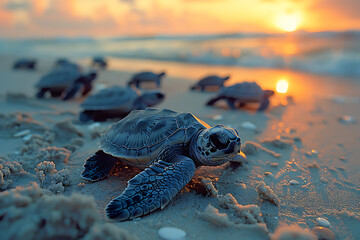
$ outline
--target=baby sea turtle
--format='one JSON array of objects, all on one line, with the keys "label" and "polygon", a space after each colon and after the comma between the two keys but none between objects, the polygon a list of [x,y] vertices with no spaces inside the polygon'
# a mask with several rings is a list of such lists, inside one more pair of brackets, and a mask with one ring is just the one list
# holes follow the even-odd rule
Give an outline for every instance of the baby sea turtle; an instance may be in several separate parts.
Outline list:
[{"label": "baby sea turtle", "polygon": [[217,87],[221,88],[224,87],[224,82],[230,78],[230,76],[223,77],[215,76],[217,75],[212,75],[203,78],[193,86],[192,85],[191,90],[195,90],[199,87],[201,91],[205,91],[207,87]]},{"label": "baby sea turtle", "polygon": [[243,107],[247,103],[255,102],[259,102],[260,104],[258,111],[262,111],[266,110],[269,105],[269,97],[273,96],[275,91],[269,90],[262,90],[258,84],[254,82],[242,82],[222,89],[218,94],[218,96],[208,101],[207,105],[214,105],[218,101],[222,99],[226,101],[230,109],[236,109],[236,103],[238,103],[239,107]]},{"label": "baby sea turtle", "polygon": [[97,93],[88,97],[80,106],[85,110],[80,113],[79,121],[85,122],[90,120],[97,121],[104,121],[109,118],[115,118],[124,117],[133,110],[142,110],[148,107],[156,105],[164,100],[165,96],[162,92],[154,90],[155,91],[148,91],[140,94],[131,88],[127,87],[114,86],[109,88],[103,89]]},{"label": "baby sea turtle", "polygon": [[36,66],[36,60],[32,59],[20,59],[16,61],[13,65],[13,69],[27,69],[34,70]]},{"label": "baby sea turtle", "polygon": [[166,73],[164,72],[162,72],[158,74],[156,74],[152,72],[142,72],[135,74],[128,83],[128,85],[133,85],[134,83],[136,87],[139,88],[141,83],[144,82],[153,82],[158,86],[156,87],[160,87],[162,77],[164,77]]},{"label": "baby sea turtle", "polygon": [[92,61],[92,66],[94,67],[98,67],[103,69],[107,67],[108,64],[105,58],[100,56],[97,56],[93,58]]},{"label": "baby sea turtle", "polygon": [[210,126],[190,113],[181,113],[166,109],[162,110],[148,108],[144,110],[136,110],[112,126],[102,137],[99,150],[91,157],[87,159],[81,177],[90,181],[97,181],[106,177],[117,162],[121,161],[144,170],[129,181],[127,187],[121,195],[111,201],[106,208],[108,218],[119,221],[133,219],[150,213],[159,208],[163,209],[174,197],[193,177],[196,167],[204,165],[211,166],[218,166],[229,161],[242,162],[245,158],[242,152],[240,155],[241,140],[236,129],[222,125]]},{"label": "baby sea turtle", "polygon": [[40,79],[39,81],[35,86],[36,88],[40,88],[36,96],[39,98],[43,98],[48,91],[52,97],[60,97],[65,92],[64,100],[72,98],[82,85],[84,88],[82,94],[83,96],[90,92],[92,88],[92,82],[96,77],[97,75],[94,71],[84,75],[76,68],[64,65],[65,66],[58,67],[54,69]]}]

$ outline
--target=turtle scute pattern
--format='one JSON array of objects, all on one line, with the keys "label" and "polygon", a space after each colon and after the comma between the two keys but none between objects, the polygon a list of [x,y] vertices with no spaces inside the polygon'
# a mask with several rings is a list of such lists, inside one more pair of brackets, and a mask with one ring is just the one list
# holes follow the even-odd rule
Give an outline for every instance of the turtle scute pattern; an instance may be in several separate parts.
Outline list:
[{"label": "turtle scute pattern", "polygon": [[135,110],[122,120],[117,123],[105,134],[101,143],[101,146],[104,151],[115,156],[129,158],[147,154],[150,159],[154,159],[159,151],[166,146],[176,144],[183,144],[189,142],[192,136],[199,130],[210,127],[206,123],[198,119],[190,113],[179,113],[165,109],[160,111],[152,108],[148,108],[145,110]]}]

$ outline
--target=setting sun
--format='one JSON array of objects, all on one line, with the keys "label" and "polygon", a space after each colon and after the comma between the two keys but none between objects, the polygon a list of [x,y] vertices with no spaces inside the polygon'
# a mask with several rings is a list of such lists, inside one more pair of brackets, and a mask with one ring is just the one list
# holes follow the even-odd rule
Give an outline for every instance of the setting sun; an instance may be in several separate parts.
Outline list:
[{"label": "setting sun", "polygon": [[293,31],[297,29],[300,22],[300,16],[295,14],[282,14],[284,15],[280,15],[276,20],[276,25],[282,29],[289,32]]},{"label": "setting sun", "polygon": [[277,83],[276,87],[276,91],[280,93],[286,93],[288,89],[288,81],[285,79],[280,79]]}]

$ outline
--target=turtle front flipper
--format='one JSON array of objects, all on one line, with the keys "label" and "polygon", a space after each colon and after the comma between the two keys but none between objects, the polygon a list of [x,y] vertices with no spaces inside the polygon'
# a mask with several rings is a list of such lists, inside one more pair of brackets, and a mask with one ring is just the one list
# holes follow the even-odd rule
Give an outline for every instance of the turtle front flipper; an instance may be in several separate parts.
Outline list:
[{"label": "turtle front flipper", "polygon": [[163,209],[175,196],[191,179],[195,171],[195,165],[193,160],[181,155],[175,163],[169,163],[161,160],[143,171],[128,182],[128,186],[121,195],[111,201],[106,208],[106,213],[109,219],[117,221],[123,221],[133,219],[150,213],[160,208]]},{"label": "turtle front flipper", "polygon": [[218,101],[224,98],[221,96],[217,96],[219,97],[216,97],[212,99],[210,99],[207,103],[207,105],[212,106],[213,105]]},{"label": "turtle front flipper", "polygon": [[65,97],[64,95],[63,100],[68,100],[74,97],[75,95],[80,89],[82,85],[82,83],[78,82],[74,82],[74,83],[66,92]]},{"label": "turtle front flipper", "polygon": [[261,102],[260,101],[260,105],[257,111],[265,111],[268,107],[270,103],[270,102],[268,98],[263,98]]},{"label": "turtle front flipper", "polygon": [[100,180],[104,178],[109,174],[111,170],[115,165],[117,161],[118,160],[114,157],[110,155],[105,153],[101,150],[99,150],[91,157],[87,159],[85,163],[83,172],[81,173],[81,177],[86,180],[94,182]]}]

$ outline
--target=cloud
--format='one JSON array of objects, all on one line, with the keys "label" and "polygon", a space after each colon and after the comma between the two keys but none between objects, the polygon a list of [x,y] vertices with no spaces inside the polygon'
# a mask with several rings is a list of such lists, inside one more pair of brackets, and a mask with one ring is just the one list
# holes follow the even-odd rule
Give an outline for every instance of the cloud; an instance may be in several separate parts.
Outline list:
[{"label": "cloud", "polygon": [[336,16],[346,18],[360,19],[360,1],[358,0],[316,0],[318,1],[313,1],[309,8],[311,10],[318,11],[321,13],[323,12],[331,15],[332,16]]},{"label": "cloud", "polygon": [[8,0],[3,6],[4,9],[7,10],[12,11],[23,10],[27,10],[31,9],[31,3],[30,5],[29,1],[18,1]]}]

